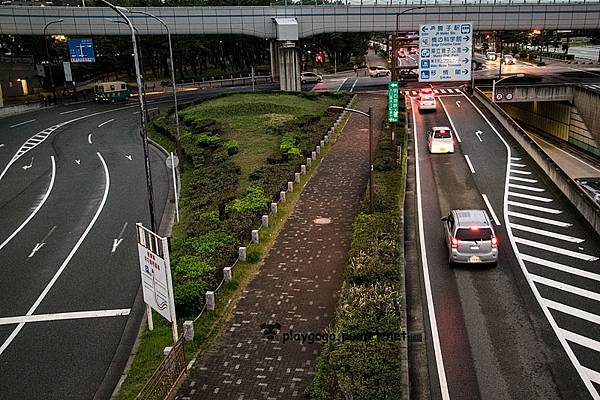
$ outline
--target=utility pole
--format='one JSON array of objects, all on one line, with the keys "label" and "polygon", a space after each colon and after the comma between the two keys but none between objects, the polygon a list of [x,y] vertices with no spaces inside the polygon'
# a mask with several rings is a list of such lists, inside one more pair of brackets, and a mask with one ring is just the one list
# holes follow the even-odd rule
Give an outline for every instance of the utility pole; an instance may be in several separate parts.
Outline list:
[{"label": "utility pole", "polygon": [[48,39],[46,35],[47,28],[52,24],[61,23],[65,20],[63,19],[59,19],[57,20],[51,21],[46,24],[44,28],[43,34],[45,46],[46,57],[48,61],[49,72],[54,103],[56,104],[56,91],[53,74],[52,65],[50,58],[48,43]]}]

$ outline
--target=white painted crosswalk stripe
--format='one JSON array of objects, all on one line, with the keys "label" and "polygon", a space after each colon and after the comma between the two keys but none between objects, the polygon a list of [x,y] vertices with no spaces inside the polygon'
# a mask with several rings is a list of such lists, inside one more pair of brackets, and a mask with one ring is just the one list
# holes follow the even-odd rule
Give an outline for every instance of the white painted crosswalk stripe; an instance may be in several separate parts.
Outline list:
[{"label": "white painted crosswalk stripe", "polygon": [[562,312],[593,323],[600,324],[600,316],[583,310],[560,303],[547,299],[543,299],[543,303],[549,308]]},{"label": "white painted crosswalk stripe", "polygon": [[527,171],[515,170],[511,169],[510,171],[511,175],[513,173],[525,175],[531,175],[531,172]]},{"label": "white painted crosswalk stripe", "polygon": [[529,195],[520,193],[512,192],[508,192],[509,197],[510,196],[523,198],[536,201],[545,202],[551,202],[552,200],[551,198],[547,198],[538,196]]},{"label": "white painted crosswalk stripe", "polygon": [[600,342],[584,336],[578,334],[561,328],[561,334],[569,341],[588,348],[598,352],[600,352]]},{"label": "white painted crosswalk stripe", "polygon": [[522,159],[518,157],[511,157],[511,160],[518,161],[519,161]]},{"label": "white painted crosswalk stripe", "polygon": [[440,92],[444,94],[446,94],[447,93],[445,89],[440,89]]},{"label": "white painted crosswalk stripe", "polygon": [[560,214],[563,212],[560,210],[558,210],[550,208],[533,205],[509,200],[507,203],[510,205],[523,208],[539,211],[552,214]]},{"label": "white painted crosswalk stripe", "polygon": [[534,179],[525,178],[510,176],[509,179],[511,180],[523,182],[530,183],[537,183],[538,181]]},{"label": "white painted crosswalk stripe", "polygon": [[514,237],[514,241],[517,243],[547,251],[586,261],[592,262],[598,260],[598,257],[591,255],[577,252],[565,249],[526,239],[518,237]]},{"label": "white painted crosswalk stripe", "polygon": [[580,276],[588,279],[595,280],[600,282],[600,274],[595,273],[584,270],[579,269],[552,261],[543,259],[538,257],[532,256],[525,254],[520,254],[523,261],[550,268],[567,273],[574,275]]},{"label": "white painted crosswalk stripe", "polygon": [[514,217],[542,223],[556,226],[565,228],[573,225],[572,224],[560,221],[558,221],[546,218],[540,217],[535,216],[512,211],[508,211],[508,215]]},{"label": "white painted crosswalk stripe", "polygon": [[600,301],[600,293],[595,292],[584,289],[561,282],[550,279],[533,274],[530,273],[530,276],[533,281],[543,285],[557,289],[590,299],[597,301]]},{"label": "white painted crosswalk stripe", "polygon": [[544,192],[545,190],[546,189],[534,187],[516,184],[509,183],[509,187],[525,190],[536,192]]},{"label": "white painted crosswalk stripe", "polygon": [[584,242],[584,239],[574,237],[553,232],[522,225],[513,223],[511,223],[511,228],[526,232],[549,237],[573,243],[580,243]]},{"label": "white painted crosswalk stripe", "polygon": [[418,92],[413,90],[411,93],[414,97],[415,96],[419,93]]},{"label": "white painted crosswalk stripe", "polygon": [[433,89],[434,94],[439,94],[439,90],[435,89],[434,91]]},{"label": "white painted crosswalk stripe", "polygon": [[512,162],[510,163],[511,167],[523,168],[527,166],[524,164],[512,163]]}]

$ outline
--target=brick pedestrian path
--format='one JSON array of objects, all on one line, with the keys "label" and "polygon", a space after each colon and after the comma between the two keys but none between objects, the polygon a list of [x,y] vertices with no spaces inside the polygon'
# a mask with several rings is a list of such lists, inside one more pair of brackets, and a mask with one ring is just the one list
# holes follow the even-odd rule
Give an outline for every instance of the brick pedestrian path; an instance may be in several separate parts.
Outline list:
[{"label": "brick pedestrian path", "polygon": [[[304,390],[311,380],[321,344],[298,341],[284,341],[284,335],[291,332],[304,334],[323,332],[333,320],[336,304],[351,238],[351,226],[368,180],[368,119],[353,113],[343,132],[330,150],[305,188],[295,209],[280,233],[259,272],[250,283],[240,299],[230,320],[226,322],[224,333],[207,353],[198,361],[179,391],[178,399],[230,399],[239,400],[304,398]],[[366,112],[369,105],[374,107],[374,134],[378,137],[386,104],[386,94],[361,95],[358,108]],[[261,330],[261,323],[272,325]]]}]

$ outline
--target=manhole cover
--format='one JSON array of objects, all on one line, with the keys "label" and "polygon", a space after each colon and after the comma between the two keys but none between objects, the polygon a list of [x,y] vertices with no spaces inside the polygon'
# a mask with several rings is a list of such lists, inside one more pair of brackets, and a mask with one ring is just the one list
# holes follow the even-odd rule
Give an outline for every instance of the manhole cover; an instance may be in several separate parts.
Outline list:
[{"label": "manhole cover", "polygon": [[329,224],[331,223],[331,219],[329,218],[318,218],[313,221],[313,222],[317,224]]}]

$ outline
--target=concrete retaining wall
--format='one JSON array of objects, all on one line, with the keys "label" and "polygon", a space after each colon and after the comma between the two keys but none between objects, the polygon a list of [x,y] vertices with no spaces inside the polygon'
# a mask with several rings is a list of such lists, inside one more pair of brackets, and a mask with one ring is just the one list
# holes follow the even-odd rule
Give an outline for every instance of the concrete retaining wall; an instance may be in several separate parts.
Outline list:
[{"label": "concrete retaining wall", "polygon": [[591,134],[591,136],[596,143],[600,143],[600,94],[587,90],[578,87],[574,92],[573,104],[577,107],[585,123]]},{"label": "concrete retaining wall", "polygon": [[475,96],[500,122],[503,126],[563,193],[580,213],[585,218],[598,234],[600,234],[600,206],[563,171],[525,132],[516,122],[497,105],[490,103],[489,99],[483,95],[482,91],[476,90]]},{"label": "concrete retaining wall", "polygon": [[34,103],[30,104],[27,104],[11,106],[0,108],[0,118],[9,116],[23,113],[39,109],[41,107],[39,103]]}]

